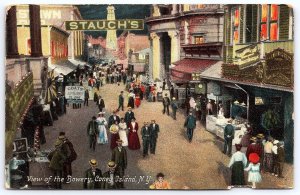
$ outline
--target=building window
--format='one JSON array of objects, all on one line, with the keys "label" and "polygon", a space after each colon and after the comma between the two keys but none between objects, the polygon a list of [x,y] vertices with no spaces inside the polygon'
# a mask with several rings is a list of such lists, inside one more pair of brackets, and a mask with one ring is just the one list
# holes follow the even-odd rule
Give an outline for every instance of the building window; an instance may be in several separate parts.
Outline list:
[{"label": "building window", "polygon": [[239,35],[240,37],[239,33],[240,19],[240,12],[239,7],[235,7],[234,9],[233,7],[232,22],[233,39],[234,43],[238,43],[239,41]]},{"label": "building window", "polygon": [[31,38],[27,39],[27,54],[30,55],[31,55],[31,39],[29,39]]},{"label": "building window", "polygon": [[204,43],[204,37],[202,36],[194,36],[194,44],[200,44]]},{"label": "building window", "polygon": [[261,28],[260,30],[261,40],[263,40],[270,39],[268,40],[274,41],[278,40],[278,23],[279,13],[279,9],[278,5],[273,4],[271,5],[263,4],[265,5],[261,5],[261,18],[260,22],[261,22],[260,26]]}]

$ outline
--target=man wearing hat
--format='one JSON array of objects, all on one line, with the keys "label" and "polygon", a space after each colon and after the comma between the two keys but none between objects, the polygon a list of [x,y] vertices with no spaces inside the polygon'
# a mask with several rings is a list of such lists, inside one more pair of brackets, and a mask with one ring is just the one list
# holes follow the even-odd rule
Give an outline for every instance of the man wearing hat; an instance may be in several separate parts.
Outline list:
[{"label": "man wearing hat", "polygon": [[[122,142],[124,142],[120,139],[119,139],[115,142],[117,142],[118,146],[113,149],[112,154],[111,160],[115,162],[117,166],[116,168],[118,171],[120,175],[120,177],[123,177],[125,173],[125,169],[127,168],[127,153],[126,149],[122,146]],[[121,186],[124,187],[124,183],[122,182],[121,181]]]},{"label": "man wearing hat", "polygon": [[[74,151],[73,144],[66,138],[65,133],[66,132],[60,132],[57,140],[62,142],[62,153],[66,156],[66,160],[63,167],[63,177],[66,178],[68,177],[66,176],[72,175],[72,171],[71,164],[74,159],[71,158],[73,158],[71,148],[72,147]],[[77,158],[77,154],[75,152],[76,156]]]},{"label": "man wearing hat", "polygon": [[87,133],[89,137],[89,142],[90,148],[91,148],[95,151],[96,142],[97,136],[99,133],[98,122],[97,124],[96,118],[97,117],[93,116],[91,121],[89,123],[87,129]]},{"label": "man wearing hat", "polygon": [[103,189],[118,189],[122,188],[122,185],[119,180],[120,178],[120,174],[119,174],[117,169],[116,168],[117,166],[114,161],[109,161],[107,165],[109,170],[103,174],[102,190]]},{"label": "man wearing hat", "polygon": [[175,97],[173,97],[171,102],[172,114],[174,120],[176,120],[176,113],[178,108],[178,104]]},{"label": "man wearing hat", "polygon": [[119,97],[119,102],[118,100],[119,104],[118,109],[119,111],[121,107],[122,111],[124,111],[124,102],[123,91],[121,91]]},{"label": "man wearing hat", "polygon": [[187,136],[190,143],[192,142],[193,134],[194,130],[196,127],[196,119],[193,115],[193,112],[191,111],[187,117],[185,121],[184,126],[185,127],[187,128]]},{"label": "man wearing hat", "polygon": [[165,94],[165,97],[163,99],[163,104],[164,110],[163,108],[163,113],[164,115],[166,111],[169,116],[169,112],[170,98],[168,96],[168,94]]},{"label": "man wearing hat", "polygon": [[120,118],[117,114],[117,111],[114,110],[113,113],[114,114],[110,116],[108,120],[108,128],[110,128],[113,123],[114,125],[117,121],[118,125],[120,122]]},{"label": "man wearing hat", "polygon": [[274,173],[276,177],[284,178],[283,177],[283,168],[285,160],[285,159],[284,142],[278,142],[280,141],[276,140],[273,142],[276,146],[276,150],[275,151],[275,146],[274,147],[273,145],[274,151]]},{"label": "man wearing hat", "polygon": [[124,119],[127,125],[128,126],[129,126],[133,118],[134,120],[135,118],[134,112],[133,112],[131,107],[128,107],[128,110],[125,114],[125,115]]},{"label": "man wearing hat", "polygon": [[143,145],[143,157],[144,157],[148,155],[148,152],[150,144],[150,135],[151,131],[149,127],[149,124],[146,122],[144,122],[144,125],[141,130]]},{"label": "man wearing hat", "polygon": [[156,122],[155,120],[151,120],[150,129],[150,152],[151,154],[155,154],[157,140],[158,136],[158,132],[160,131],[160,127],[159,126]]},{"label": "man wearing hat", "polygon": [[[232,151],[232,141],[234,138],[235,131],[233,126],[232,125],[232,119],[231,119],[227,122],[229,123],[225,126],[224,133],[224,146],[223,153],[228,155],[229,156],[231,155]],[[227,149],[228,147],[228,151]]]},{"label": "man wearing hat", "polygon": [[61,189],[62,187],[63,170],[64,162],[65,162],[67,158],[62,151],[62,143],[64,143],[60,140],[56,140],[55,145],[55,150],[49,153],[48,158],[49,162],[50,160],[49,167],[50,169],[53,173],[53,177],[57,178],[53,183],[55,189]]},{"label": "man wearing hat", "polygon": [[85,178],[83,186],[84,189],[101,189],[101,183],[102,173],[100,169],[98,168],[97,167],[98,164],[96,160],[94,159],[89,160],[90,168],[85,171],[85,175],[84,178]]},{"label": "man wearing hat", "polygon": [[263,151],[262,150],[262,149],[258,143],[257,145],[257,138],[255,137],[251,137],[250,140],[251,144],[247,147],[246,156],[249,162],[249,155],[252,153],[256,153],[260,158],[261,156]]}]

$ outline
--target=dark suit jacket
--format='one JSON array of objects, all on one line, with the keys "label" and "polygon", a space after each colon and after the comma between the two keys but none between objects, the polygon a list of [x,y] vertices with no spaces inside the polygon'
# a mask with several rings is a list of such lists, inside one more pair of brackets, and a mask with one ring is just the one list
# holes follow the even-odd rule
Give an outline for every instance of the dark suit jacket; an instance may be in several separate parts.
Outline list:
[{"label": "dark suit jacket", "polygon": [[104,173],[103,176],[103,181],[101,185],[102,189],[120,189],[121,187],[121,182],[116,182],[116,179],[120,178],[120,175],[117,170],[116,172],[115,170],[114,175],[114,183],[113,185],[109,185],[111,184],[107,181],[105,180],[108,180],[110,177],[110,172],[108,171]]},{"label": "dark suit jacket", "polygon": [[[227,139],[234,139],[234,132],[235,132],[234,128],[231,124],[227,124],[225,127],[224,132],[224,138]],[[229,136],[231,137],[226,137]]]},{"label": "dark suit jacket", "polygon": [[134,117],[135,118],[134,114],[132,111],[131,113],[127,112],[125,114],[125,118],[124,119],[127,124],[128,125],[131,121]]},{"label": "dark suit jacket", "polygon": [[127,168],[127,152],[125,148],[123,147],[122,146],[121,153],[118,148],[119,147],[115,147],[112,152],[112,155],[111,160],[115,162],[117,165],[118,166],[119,166],[125,169]]},{"label": "dark suit jacket", "polygon": [[157,125],[156,123],[154,128],[153,129],[153,124],[150,124],[150,136],[152,140],[153,138],[157,139],[158,135],[158,133],[160,130],[158,123]]},{"label": "dark suit jacket", "polygon": [[146,130],[146,126],[143,126],[141,130],[142,138],[144,140],[150,139],[151,133],[151,129],[149,126]]},{"label": "dark suit jacket", "polygon": [[116,120],[118,123],[120,123],[120,117],[116,115],[116,119],[115,121],[114,116],[112,115],[109,117],[108,124],[109,129],[112,124],[115,124]]},{"label": "dark suit jacket", "polygon": [[195,129],[196,127],[196,118],[194,116],[190,116],[190,114],[186,119],[185,123],[184,124],[185,127],[189,129]]},{"label": "dark suit jacket", "polygon": [[84,178],[86,178],[83,185],[84,189],[101,189],[101,180],[100,178],[102,177],[102,173],[100,169],[96,168],[95,176],[93,175],[92,168],[89,168],[89,169],[85,171],[85,175]]},{"label": "dark suit jacket", "polygon": [[119,98],[119,104],[123,104],[124,102],[124,98],[120,93]]}]

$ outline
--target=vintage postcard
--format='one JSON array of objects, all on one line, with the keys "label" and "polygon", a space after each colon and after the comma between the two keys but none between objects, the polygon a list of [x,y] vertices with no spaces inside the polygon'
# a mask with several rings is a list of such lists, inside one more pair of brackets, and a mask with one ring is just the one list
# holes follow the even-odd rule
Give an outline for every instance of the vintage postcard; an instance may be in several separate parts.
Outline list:
[{"label": "vintage postcard", "polygon": [[245,188],[268,189],[294,188],[294,8],[285,4],[155,4],[33,5],[17,4],[6,7],[5,112],[5,185],[7,189],[83,190],[130,189],[148,190],[177,189],[195,190]]}]

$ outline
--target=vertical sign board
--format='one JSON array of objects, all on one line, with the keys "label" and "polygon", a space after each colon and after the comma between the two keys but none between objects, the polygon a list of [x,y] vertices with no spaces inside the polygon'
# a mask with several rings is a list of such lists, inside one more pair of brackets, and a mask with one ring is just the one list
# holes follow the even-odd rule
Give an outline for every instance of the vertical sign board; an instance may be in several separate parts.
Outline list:
[{"label": "vertical sign board", "polygon": [[85,90],[83,86],[66,86],[65,91],[65,97],[68,101],[68,103],[82,103],[84,100],[84,96]]}]

